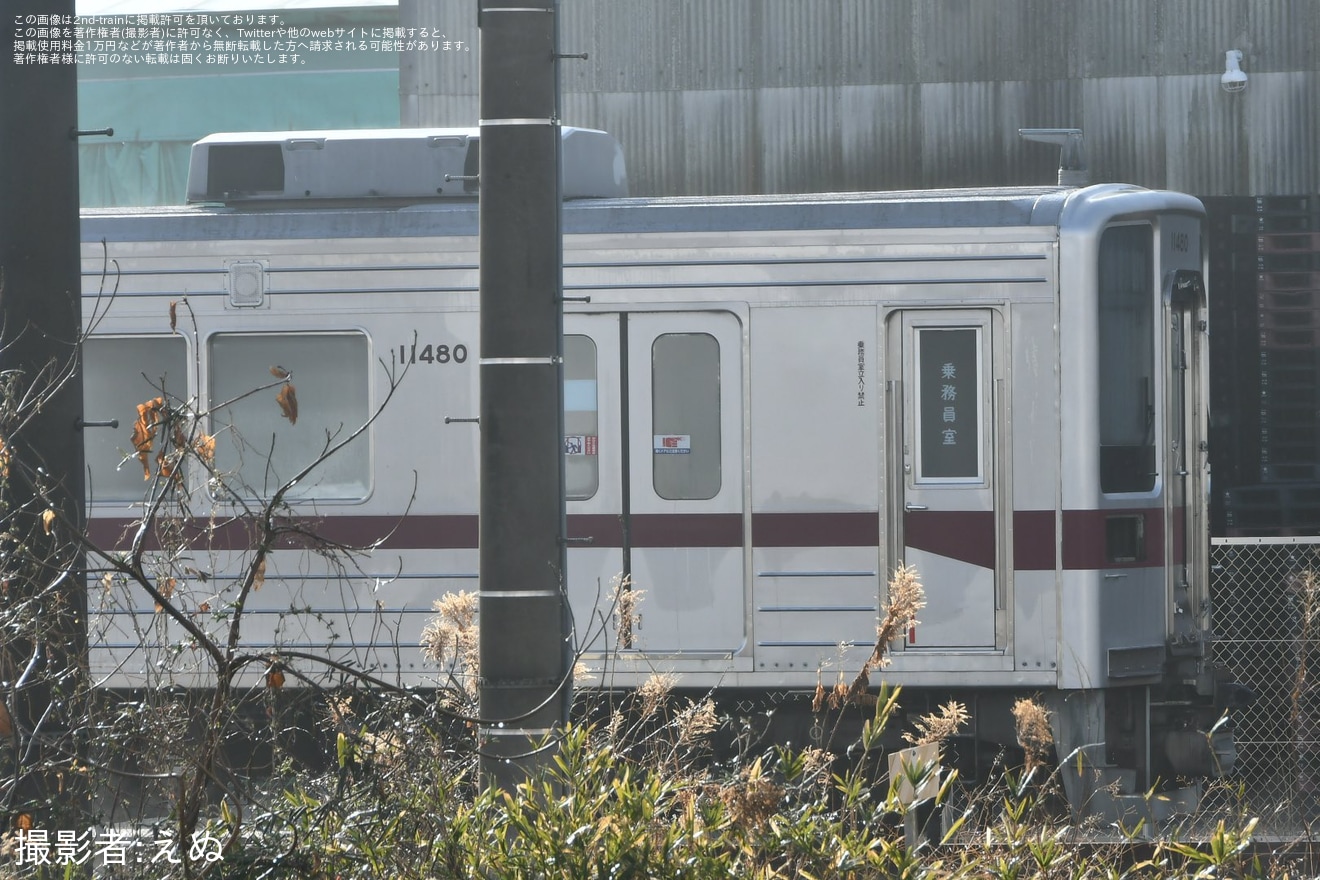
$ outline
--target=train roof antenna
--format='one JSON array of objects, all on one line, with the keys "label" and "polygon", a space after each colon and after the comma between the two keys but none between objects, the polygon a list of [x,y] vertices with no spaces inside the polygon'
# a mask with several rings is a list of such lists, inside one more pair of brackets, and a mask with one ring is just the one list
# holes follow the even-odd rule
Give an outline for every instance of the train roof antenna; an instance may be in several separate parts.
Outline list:
[{"label": "train roof antenna", "polygon": [[1046,128],[1036,129],[1027,128],[1018,130],[1019,136],[1028,141],[1057,144],[1061,148],[1058,175],[1058,184],[1062,186],[1084,186],[1090,183],[1090,175],[1085,163],[1082,146],[1083,134],[1081,129],[1069,129],[1065,128],[1051,129]]}]

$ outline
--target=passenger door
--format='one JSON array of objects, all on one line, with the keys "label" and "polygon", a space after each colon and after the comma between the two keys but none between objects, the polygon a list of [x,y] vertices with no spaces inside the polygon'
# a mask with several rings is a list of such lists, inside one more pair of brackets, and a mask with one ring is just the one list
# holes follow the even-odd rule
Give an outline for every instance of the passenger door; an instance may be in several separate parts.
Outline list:
[{"label": "passenger door", "polygon": [[901,446],[901,493],[897,499],[898,557],[916,570],[926,594],[926,606],[918,614],[919,624],[908,633],[907,648],[993,648],[996,644],[996,617],[1002,565],[1003,512],[997,509],[995,408],[1001,384],[996,373],[994,314],[986,309],[904,311],[891,325],[891,357],[896,357],[902,391],[895,439]]},{"label": "passenger door", "polygon": [[[601,477],[596,495],[575,499],[571,485],[568,508],[572,552],[569,561],[570,595],[581,630],[583,615],[599,623],[609,617],[607,579],[620,574],[639,595],[639,623],[617,644],[608,632],[606,644],[654,652],[730,653],[745,644],[742,394],[742,332],[738,317],[726,312],[631,312],[602,315],[566,315],[566,382],[576,381],[570,351],[573,336],[588,336],[599,360],[596,380],[599,433],[593,447],[572,427],[576,394],[566,385],[566,442],[570,477],[579,446],[596,454]],[[605,568],[617,562],[617,569],[607,576]]]}]

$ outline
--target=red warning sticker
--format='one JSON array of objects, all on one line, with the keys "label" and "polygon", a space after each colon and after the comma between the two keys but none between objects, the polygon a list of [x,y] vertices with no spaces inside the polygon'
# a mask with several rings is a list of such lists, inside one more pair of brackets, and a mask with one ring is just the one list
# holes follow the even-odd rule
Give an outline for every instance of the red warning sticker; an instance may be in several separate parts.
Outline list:
[{"label": "red warning sticker", "polygon": [[691,435],[653,435],[653,448],[655,454],[691,454]]},{"label": "red warning sticker", "polygon": [[593,456],[598,455],[598,435],[569,435],[564,438],[564,455],[569,456]]}]

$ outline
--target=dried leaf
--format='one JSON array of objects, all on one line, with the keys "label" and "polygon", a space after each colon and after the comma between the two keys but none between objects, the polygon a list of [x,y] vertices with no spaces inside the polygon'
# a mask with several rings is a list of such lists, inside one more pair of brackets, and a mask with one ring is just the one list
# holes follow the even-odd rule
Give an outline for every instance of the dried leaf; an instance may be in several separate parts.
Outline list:
[{"label": "dried leaf", "polygon": [[209,602],[202,602],[198,607],[198,611],[202,613],[208,613],[210,610],[210,606]]},{"label": "dried leaf", "polygon": [[286,380],[290,378],[291,374],[288,370],[279,365],[274,365],[269,368],[271,375],[280,380]]},{"label": "dried leaf", "polygon": [[11,716],[4,702],[0,700],[0,736],[9,737],[13,735],[13,728]]},{"label": "dried leaf", "polygon": [[44,533],[47,535],[51,535],[56,517],[56,512],[52,509],[47,508],[41,516]]},{"label": "dried leaf", "polygon": [[[176,579],[172,578],[166,578],[157,583],[157,590],[164,599],[168,599],[173,595],[176,585]],[[155,613],[159,613],[164,610],[164,606],[161,601],[157,601],[154,606]]]},{"label": "dried leaf", "polygon": [[148,457],[153,447],[157,428],[165,402],[163,398],[159,397],[137,405],[138,416],[132,432],[132,442],[144,469],[144,479],[150,479],[150,471],[148,463]]},{"label": "dried leaf", "polygon": [[160,475],[167,478],[173,478],[177,483],[182,484],[182,475],[179,471],[179,464],[188,441],[180,423],[176,420],[173,425],[172,434],[172,449],[168,450],[163,443],[157,455],[156,459]]},{"label": "dried leaf", "polygon": [[285,682],[285,676],[281,669],[278,665],[272,665],[265,676],[267,688],[276,689],[282,688]]},{"label": "dried leaf", "polygon": [[27,813],[19,813],[14,818],[13,823],[15,830],[27,831],[31,831],[34,826],[33,818],[31,814]]},{"label": "dried leaf", "polygon": [[252,591],[259,591],[264,584],[266,569],[266,559],[262,558],[259,562],[254,572],[253,576]]},{"label": "dried leaf", "polygon": [[7,479],[9,475],[9,469],[10,453],[6,442],[0,438],[0,479]]},{"label": "dried leaf", "polygon": [[108,592],[112,589],[114,578],[113,572],[107,572],[102,575],[101,581],[103,590]]},{"label": "dried leaf", "polygon": [[169,319],[171,332],[175,331],[177,327],[177,301],[170,301],[169,306]]},{"label": "dried leaf", "polygon": [[199,458],[208,465],[214,462],[216,440],[214,436],[202,434],[195,442],[194,449]]},{"label": "dried leaf", "polygon": [[296,424],[298,413],[298,407],[294,385],[286,383],[277,395],[277,401],[285,418],[287,418],[291,424]]}]

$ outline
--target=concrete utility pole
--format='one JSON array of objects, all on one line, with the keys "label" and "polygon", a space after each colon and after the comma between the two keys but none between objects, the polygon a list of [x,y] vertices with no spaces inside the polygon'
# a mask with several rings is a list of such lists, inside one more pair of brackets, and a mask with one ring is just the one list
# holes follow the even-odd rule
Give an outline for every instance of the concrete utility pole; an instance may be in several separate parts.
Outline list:
[{"label": "concrete utility pole", "polygon": [[[29,735],[45,714],[41,735],[47,742],[63,731],[64,711],[45,712],[85,668],[86,630],[83,562],[70,529],[82,530],[84,514],[81,371],[75,358],[81,329],[76,65],[72,60],[74,0],[21,4],[5,18],[6,31],[13,34],[0,61],[0,373],[18,376],[18,393],[30,390],[46,398],[23,429],[3,425],[7,472],[3,494],[7,507],[3,529],[12,537],[0,546],[0,574],[9,590],[4,602],[10,607],[43,592],[38,630],[5,640],[9,654],[2,673],[5,701],[10,701],[10,688],[35,655],[40,658],[12,708],[22,735]],[[43,785],[19,786],[27,799],[54,796],[54,774]],[[48,528],[41,515],[49,507],[40,490],[45,488],[62,521]],[[49,46],[39,56],[36,50],[38,19],[45,19]],[[46,392],[45,385],[58,378],[66,379],[58,392]],[[22,49],[30,27],[34,51]],[[20,541],[27,552],[11,553]],[[61,47],[67,31],[67,52]]]},{"label": "concrete utility pole", "polygon": [[484,784],[510,789],[536,768],[549,762],[550,754],[529,755],[533,745],[565,723],[572,690],[566,589],[562,379],[562,272],[560,166],[561,137],[557,103],[557,0],[480,0],[480,371],[480,652],[481,776]]}]

